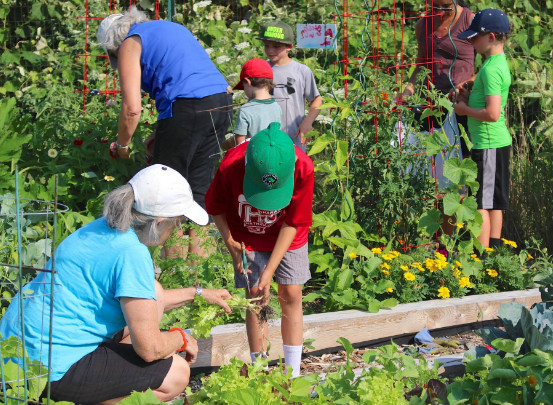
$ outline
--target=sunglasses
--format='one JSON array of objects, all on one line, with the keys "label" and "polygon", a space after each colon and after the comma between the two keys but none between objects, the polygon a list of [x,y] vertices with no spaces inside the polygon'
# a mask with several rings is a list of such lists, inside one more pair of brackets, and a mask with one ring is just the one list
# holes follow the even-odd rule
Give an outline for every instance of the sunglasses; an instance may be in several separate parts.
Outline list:
[{"label": "sunglasses", "polygon": [[[291,78],[287,78],[287,83],[285,84],[277,84],[276,83],[275,88],[286,88],[288,94],[294,94],[295,92],[293,85],[295,81],[295,79]],[[270,93],[272,95],[274,95],[274,91],[272,89]]]},{"label": "sunglasses", "polygon": [[454,9],[453,7],[453,3],[448,3],[450,4],[445,4],[441,6],[436,5],[432,5],[432,10],[439,11],[450,11]]}]

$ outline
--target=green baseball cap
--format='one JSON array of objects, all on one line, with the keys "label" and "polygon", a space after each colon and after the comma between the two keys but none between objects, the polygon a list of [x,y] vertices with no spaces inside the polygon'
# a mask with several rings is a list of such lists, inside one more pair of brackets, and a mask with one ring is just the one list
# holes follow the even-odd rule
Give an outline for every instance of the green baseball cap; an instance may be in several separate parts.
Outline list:
[{"label": "green baseball cap", "polygon": [[263,40],[272,41],[280,43],[289,44],[294,44],[294,38],[295,38],[293,30],[289,25],[281,21],[275,21],[265,25],[262,30],[259,39]]},{"label": "green baseball cap", "polygon": [[280,123],[274,122],[265,129],[254,135],[248,143],[246,154],[245,173],[243,185],[244,195],[247,202],[256,208],[269,211],[279,210],[288,206],[292,198],[294,186],[295,154],[294,144],[289,136],[284,132],[280,130]]}]

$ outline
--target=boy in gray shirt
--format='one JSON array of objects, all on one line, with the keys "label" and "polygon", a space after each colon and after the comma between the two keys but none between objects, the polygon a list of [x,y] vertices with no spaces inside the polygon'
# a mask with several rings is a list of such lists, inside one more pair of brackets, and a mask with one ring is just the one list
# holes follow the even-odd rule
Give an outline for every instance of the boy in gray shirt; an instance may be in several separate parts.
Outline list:
[{"label": "boy in gray shirt", "polygon": [[[305,65],[290,58],[289,53],[293,46],[294,36],[292,28],[284,22],[276,21],[270,23],[264,27],[260,38],[264,43],[264,50],[273,71],[275,84],[274,95],[282,109],[283,115],[281,128],[290,136],[294,143],[305,151],[308,139],[304,136],[312,129],[312,125],[319,112],[318,108],[322,103],[322,99],[318,91],[312,71]],[[309,104],[309,113],[305,115],[305,105],[306,99]]]}]

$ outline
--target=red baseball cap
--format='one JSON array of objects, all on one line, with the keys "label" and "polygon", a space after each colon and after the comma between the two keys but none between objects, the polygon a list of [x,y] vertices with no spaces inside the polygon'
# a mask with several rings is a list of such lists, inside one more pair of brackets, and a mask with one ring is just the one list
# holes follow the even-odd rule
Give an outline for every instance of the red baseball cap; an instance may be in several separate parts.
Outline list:
[{"label": "red baseball cap", "polygon": [[240,75],[240,80],[238,84],[232,89],[237,90],[243,90],[243,80],[246,78],[262,78],[273,79],[273,73],[272,69],[270,65],[266,60],[258,58],[254,58],[246,62],[242,68]]}]

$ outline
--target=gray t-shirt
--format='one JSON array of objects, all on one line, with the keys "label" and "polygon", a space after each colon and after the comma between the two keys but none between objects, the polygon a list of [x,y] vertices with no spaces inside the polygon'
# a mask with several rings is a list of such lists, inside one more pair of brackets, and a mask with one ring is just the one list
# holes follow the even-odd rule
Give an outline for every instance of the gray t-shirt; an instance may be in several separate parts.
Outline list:
[{"label": "gray t-shirt", "polygon": [[297,130],[306,115],[305,101],[312,102],[316,97],[320,95],[315,82],[314,76],[309,67],[294,60],[288,64],[283,66],[277,66],[271,65],[273,70],[274,76],[273,80],[277,88],[274,89],[274,96],[282,108],[283,114],[281,129],[291,137],[295,144],[305,150],[305,147],[301,145],[301,139],[296,137]]},{"label": "gray t-shirt", "polygon": [[248,139],[260,131],[267,128],[271,122],[282,122],[282,111],[278,103],[274,99],[264,100],[252,99],[241,106],[238,114],[234,133],[240,135],[245,135]]}]

